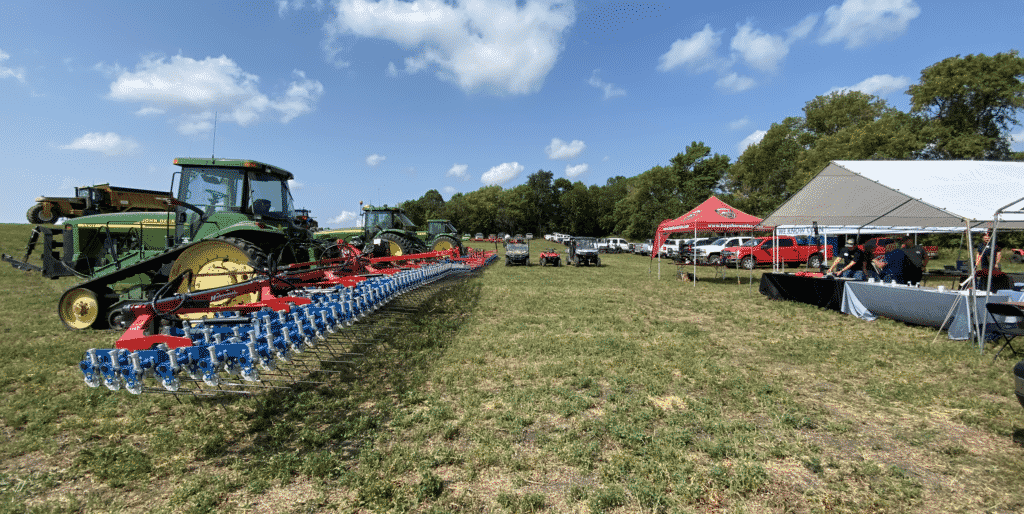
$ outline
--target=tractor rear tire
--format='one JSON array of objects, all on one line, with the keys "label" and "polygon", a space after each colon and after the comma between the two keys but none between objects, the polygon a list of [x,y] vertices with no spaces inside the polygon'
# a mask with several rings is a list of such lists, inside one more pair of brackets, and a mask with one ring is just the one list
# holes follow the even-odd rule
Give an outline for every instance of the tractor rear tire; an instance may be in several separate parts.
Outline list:
[{"label": "tractor rear tire", "polygon": [[[246,282],[255,278],[259,271],[267,267],[267,257],[262,249],[250,242],[242,239],[229,237],[220,237],[200,241],[188,247],[180,254],[171,267],[169,278],[173,280],[186,271],[191,272],[179,286],[177,293],[192,292],[230,286]],[[209,306],[231,306],[259,301],[259,292],[252,292],[211,302]],[[179,316],[188,319],[197,319],[203,315],[194,314]]]},{"label": "tractor rear tire", "polygon": [[385,254],[388,256],[400,256],[407,255],[414,253],[413,248],[413,244],[405,237],[392,233],[384,233],[379,236],[385,249]]},{"label": "tractor rear tire", "polygon": [[446,235],[439,235],[433,239],[430,244],[430,251],[435,252],[448,250],[454,248],[458,250],[458,255],[462,257],[463,249],[461,243],[453,237]]},{"label": "tractor rear tire", "polygon": [[45,205],[41,203],[37,203],[28,209],[26,216],[29,222],[33,224],[55,224],[60,216],[59,209],[55,208],[55,206],[50,206],[48,213]]}]

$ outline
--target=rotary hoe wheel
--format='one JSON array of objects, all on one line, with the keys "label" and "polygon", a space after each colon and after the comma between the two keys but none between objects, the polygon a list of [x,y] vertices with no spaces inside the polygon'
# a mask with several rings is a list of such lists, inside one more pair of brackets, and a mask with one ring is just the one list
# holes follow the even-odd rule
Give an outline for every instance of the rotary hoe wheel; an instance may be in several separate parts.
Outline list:
[{"label": "rotary hoe wheel", "polygon": [[[230,286],[248,281],[256,277],[257,271],[266,265],[266,255],[260,248],[243,239],[224,237],[200,241],[186,249],[175,261],[170,272],[170,278],[174,279],[187,271],[191,272],[178,288],[178,293],[192,292]],[[255,292],[211,302],[210,306],[229,306],[259,301],[259,293]],[[179,316],[188,319],[195,319],[202,316],[197,314]]]}]

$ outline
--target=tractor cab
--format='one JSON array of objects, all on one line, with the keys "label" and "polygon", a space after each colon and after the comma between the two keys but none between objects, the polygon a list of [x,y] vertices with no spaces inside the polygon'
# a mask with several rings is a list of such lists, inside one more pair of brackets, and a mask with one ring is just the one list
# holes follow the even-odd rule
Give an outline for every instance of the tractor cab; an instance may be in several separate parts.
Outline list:
[{"label": "tractor cab", "polygon": [[428,240],[432,240],[437,236],[441,234],[449,234],[454,236],[458,236],[458,232],[448,220],[439,219],[427,220],[427,236]]},{"label": "tractor cab", "polygon": [[193,241],[205,237],[208,232],[216,231],[241,222],[255,221],[277,225],[291,224],[296,215],[288,183],[294,177],[291,173],[279,168],[252,160],[179,158],[174,160],[181,168],[176,205],[176,238],[180,241]]}]

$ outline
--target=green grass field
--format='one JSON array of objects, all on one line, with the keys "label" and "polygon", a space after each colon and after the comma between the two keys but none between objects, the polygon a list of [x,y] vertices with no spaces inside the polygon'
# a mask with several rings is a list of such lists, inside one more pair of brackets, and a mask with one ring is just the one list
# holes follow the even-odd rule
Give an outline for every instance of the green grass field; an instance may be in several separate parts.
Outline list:
[{"label": "green grass field", "polygon": [[[87,348],[111,348],[115,332],[69,332],[56,319],[56,301],[73,280],[52,281],[0,266],[0,434],[0,512],[746,512],[1019,512],[1024,510],[1024,449],[1014,441],[1024,435],[1024,411],[1013,397],[1012,356],[993,358],[935,331],[885,320],[870,322],[805,305],[765,300],[745,272],[717,278],[700,268],[696,285],[675,279],[675,267],[663,262],[661,280],[648,257],[607,254],[601,268],[538,267],[535,259],[541,248],[563,247],[539,240],[532,245],[533,267],[505,267],[500,260],[479,275],[440,294],[403,322],[394,336],[370,353],[355,379],[247,398],[185,399],[87,388],[76,365]],[[0,224],[0,250],[19,255],[31,227]]]}]

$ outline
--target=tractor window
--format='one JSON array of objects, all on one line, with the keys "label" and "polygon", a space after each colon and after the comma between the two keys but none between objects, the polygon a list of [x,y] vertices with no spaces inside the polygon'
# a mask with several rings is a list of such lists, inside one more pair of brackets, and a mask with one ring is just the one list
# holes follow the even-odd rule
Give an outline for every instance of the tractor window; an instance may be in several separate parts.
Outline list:
[{"label": "tractor window", "polygon": [[387,211],[366,211],[367,218],[366,225],[368,228],[389,229],[393,228],[392,213]]},{"label": "tractor window", "polygon": [[220,211],[241,211],[241,187],[243,176],[241,171],[221,168],[209,168],[187,167],[182,170],[181,186],[179,188],[180,199],[197,207],[209,213]]},{"label": "tractor window", "polygon": [[295,216],[292,199],[288,187],[282,179],[266,173],[258,172],[250,172],[249,178],[250,188],[249,198],[251,202],[262,199],[270,202],[268,216],[278,218],[291,218]]}]

